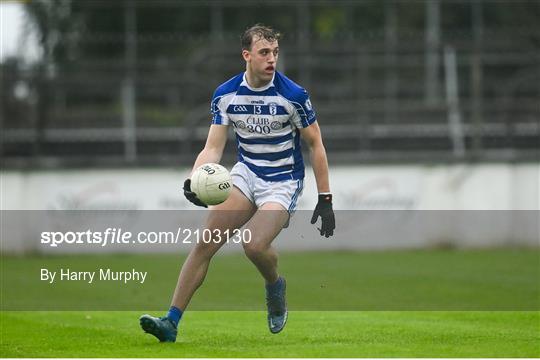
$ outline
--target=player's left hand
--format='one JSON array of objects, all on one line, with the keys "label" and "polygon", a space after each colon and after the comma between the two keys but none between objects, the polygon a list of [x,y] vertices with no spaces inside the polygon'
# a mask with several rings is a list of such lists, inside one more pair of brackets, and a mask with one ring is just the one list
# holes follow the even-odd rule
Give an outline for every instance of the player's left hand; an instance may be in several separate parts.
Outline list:
[{"label": "player's left hand", "polygon": [[321,228],[318,228],[320,235],[326,237],[333,236],[334,231],[335,227],[335,218],[332,206],[332,194],[319,194],[318,201],[311,220],[311,224],[315,224],[319,216],[321,217]]}]

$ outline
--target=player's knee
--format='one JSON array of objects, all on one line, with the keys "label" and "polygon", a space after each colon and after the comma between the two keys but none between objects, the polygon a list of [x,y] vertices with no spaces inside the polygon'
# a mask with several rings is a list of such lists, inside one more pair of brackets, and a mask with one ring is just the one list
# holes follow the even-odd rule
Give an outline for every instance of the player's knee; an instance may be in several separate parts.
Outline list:
[{"label": "player's knee", "polygon": [[198,244],[193,248],[192,252],[192,256],[195,256],[199,258],[210,258],[213,256],[213,252],[210,247],[205,244]]},{"label": "player's knee", "polygon": [[206,239],[209,241],[204,241],[198,242],[195,246],[193,251],[198,255],[203,257],[210,258],[218,251],[221,246],[221,244],[215,239]]},{"label": "player's knee", "polygon": [[243,245],[244,251],[248,258],[256,258],[266,251],[269,247],[264,244],[261,242],[251,241],[246,243],[246,242],[242,243]]}]

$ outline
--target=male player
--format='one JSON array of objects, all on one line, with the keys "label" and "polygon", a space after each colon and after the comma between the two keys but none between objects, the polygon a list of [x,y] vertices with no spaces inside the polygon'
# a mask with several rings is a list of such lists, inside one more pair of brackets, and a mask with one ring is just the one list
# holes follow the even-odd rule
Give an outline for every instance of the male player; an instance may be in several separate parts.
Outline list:
[{"label": "male player", "polygon": [[[283,329],[287,320],[287,310],[285,296],[286,280],[278,274],[277,266],[278,256],[271,243],[287,224],[303,189],[304,167],[300,146],[300,137],[307,143],[319,195],[317,204],[311,220],[313,224],[321,217],[320,236],[332,236],[335,228],[335,222],[329,183],[327,158],[315,114],[306,91],[275,69],[279,53],[279,33],[270,28],[258,24],[245,31],[241,38],[243,57],[246,63],[246,70],[219,86],[214,94],[211,105],[213,117],[205,147],[197,157],[193,169],[205,163],[219,163],[226,143],[228,126],[232,125],[236,134],[239,160],[230,172],[234,186],[226,201],[210,209],[206,225],[208,229],[226,231],[244,227],[252,232],[251,242],[243,242],[245,253],[265,279],[269,329],[273,333],[278,333]],[[169,311],[165,317],[159,318],[144,314],[139,320],[144,331],[153,335],[163,342],[175,342],[177,333],[177,326],[191,298],[204,279],[211,259],[224,242],[216,243],[212,242],[195,245],[182,267]],[[190,189],[190,178],[184,182],[184,193],[187,199],[198,206],[205,206]]]}]

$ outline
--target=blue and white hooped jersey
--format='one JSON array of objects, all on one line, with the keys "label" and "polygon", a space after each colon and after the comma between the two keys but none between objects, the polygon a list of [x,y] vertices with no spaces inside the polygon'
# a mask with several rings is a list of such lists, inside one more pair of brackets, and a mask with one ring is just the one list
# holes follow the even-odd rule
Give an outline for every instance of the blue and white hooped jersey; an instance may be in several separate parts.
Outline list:
[{"label": "blue and white hooped jersey", "polygon": [[258,176],[267,181],[279,181],[300,179],[304,178],[304,165],[300,145],[300,136],[299,129],[307,127],[317,120],[308,95],[304,89],[279,72],[275,72],[273,80],[267,85],[261,88],[253,88],[249,86],[243,73],[236,76],[221,85],[216,89],[211,104],[212,124],[233,125],[236,136],[238,152],[238,161],[243,163]]}]

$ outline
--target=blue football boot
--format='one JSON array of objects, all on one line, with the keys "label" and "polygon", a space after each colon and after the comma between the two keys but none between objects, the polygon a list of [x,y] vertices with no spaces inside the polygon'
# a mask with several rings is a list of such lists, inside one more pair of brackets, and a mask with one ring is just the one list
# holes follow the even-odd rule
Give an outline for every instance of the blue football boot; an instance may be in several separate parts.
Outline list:
[{"label": "blue football boot", "polygon": [[286,282],[284,278],[280,277],[274,285],[266,285],[266,301],[268,312],[268,324],[270,332],[274,334],[279,333],[285,326],[288,314],[285,296],[286,294]]},{"label": "blue football boot", "polygon": [[177,334],[177,328],[171,320],[166,317],[159,318],[148,315],[142,315],[139,320],[141,328],[147,333],[151,334],[158,338],[160,342],[175,342]]}]

